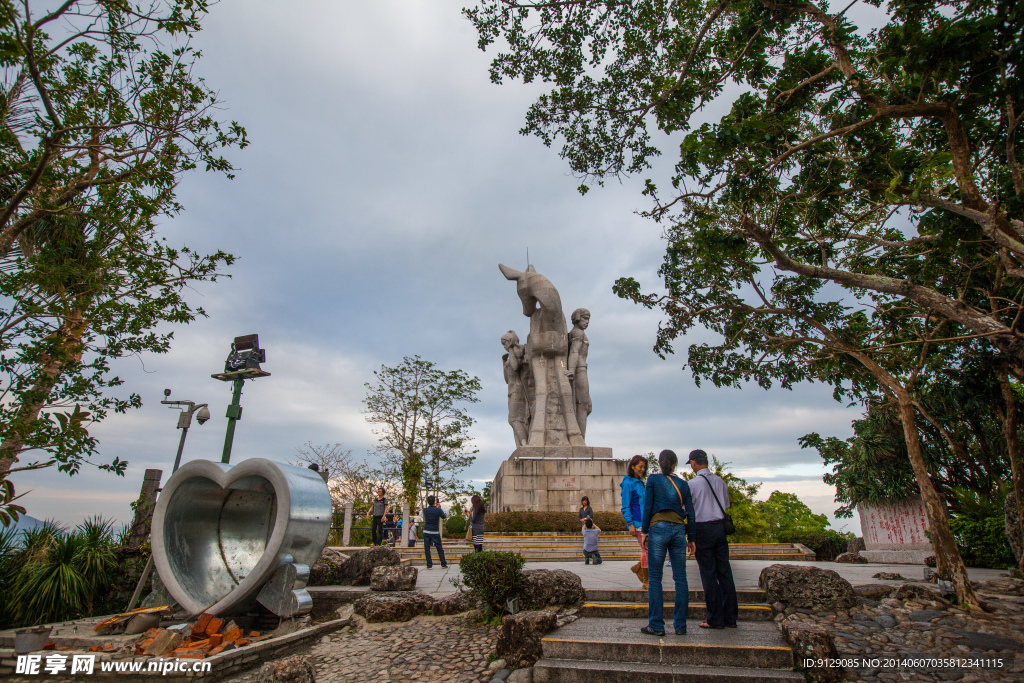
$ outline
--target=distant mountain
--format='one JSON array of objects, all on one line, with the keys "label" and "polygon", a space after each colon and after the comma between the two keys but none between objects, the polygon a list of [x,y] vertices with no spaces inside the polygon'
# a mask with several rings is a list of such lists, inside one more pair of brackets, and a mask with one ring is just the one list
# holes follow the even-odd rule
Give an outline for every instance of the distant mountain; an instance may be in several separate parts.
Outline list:
[{"label": "distant mountain", "polygon": [[18,520],[13,526],[18,532],[25,531],[30,531],[43,525],[43,521],[27,515],[21,515]]}]

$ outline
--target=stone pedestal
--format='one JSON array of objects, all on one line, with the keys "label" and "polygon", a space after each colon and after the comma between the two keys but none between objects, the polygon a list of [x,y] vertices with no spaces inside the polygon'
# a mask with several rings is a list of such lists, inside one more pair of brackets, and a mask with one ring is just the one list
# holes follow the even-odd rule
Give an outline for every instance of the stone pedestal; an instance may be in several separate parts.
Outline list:
[{"label": "stone pedestal", "polygon": [[578,512],[581,496],[588,496],[594,511],[618,512],[621,508],[619,497],[619,486],[625,473],[627,462],[613,459],[612,449],[581,446],[524,446],[519,448],[500,466],[492,484],[491,511],[497,512],[518,511],[553,511]]},{"label": "stone pedestal", "polygon": [[928,522],[923,503],[920,497],[903,502],[896,502],[885,505],[874,505],[862,504],[858,505],[865,548],[859,554],[869,562],[878,563],[909,564],[924,564],[926,558],[934,554],[931,544],[926,535]]}]

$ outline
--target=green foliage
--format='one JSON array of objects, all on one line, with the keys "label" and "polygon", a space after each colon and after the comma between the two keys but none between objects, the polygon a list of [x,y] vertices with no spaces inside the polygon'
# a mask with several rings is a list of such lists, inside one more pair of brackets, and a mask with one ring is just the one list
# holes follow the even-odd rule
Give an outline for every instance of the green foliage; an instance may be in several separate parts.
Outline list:
[{"label": "green foliage", "polygon": [[103,606],[102,597],[111,592],[125,565],[116,548],[111,523],[98,518],[90,518],[70,532],[49,521],[40,527],[17,535],[10,532],[0,535],[0,585],[3,589],[0,603],[0,625],[30,624],[71,619],[94,614],[97,607]]},{"label": "green foliage", "polygon": [[480,402],[476,395],[481,389],[480,380],[460,370],[442,371],[432,362],[414,356],[404,358],[400,365],[392,367],[384,366],[374,372],[376,382],[364,384],[367,394],[364,400],[366,420],[376,426],[373,430],[380,443],[380,454],[392,469],[400,473],[405,501],[414,508],[425,476],[435,479],[435,489],[451,498],[464,491],[464,484],[458,475],[475,460],[476,450],[469,451],[471,440],[468,431],[475,421],[460,404]]},{"label": "green foliage", "polygon": [[1005,532],[1005,490],[1009,487],[1005,486],[993,496],[985,496],[964,488],[956,488],[953,495],[957,512],[951,515],[950,526],[965,562],[968,566],[1001,569],[1013,568],[1017,564]]},{"label": "green foliage", "polygon": [[[0,30],[0,67],[4,74],[0,103],[0,323],[0,480],[11,471],[54,466],[71,475],[95,459],[98,441],[89,429],[112,412],[119,413],[140,406],[140,396],[120,393],[121,379],[112,373],[112,361],[123,356],[167,352],[172,335],[165,323],[186,323],[206,313],[188,304],[184,293],[196,282],[213,281],[234,258],[221,251],[205,256],[157,235],[158,219],[181,211],[174,192],[183,174],[200,166],[230,175],[233,165],[220,155],[223,148],[247,146],[246,132],[237,123],[223,124],[213,118],[218,98],[195,73],[199,54],[187,44],[206,11],[206,0],[161,0],[136,7],[122,2],[5,4]],[[122,475],[126,463],[117,460],[95,463],[101,468]],[[12,467],[27,450],[40,458],[20,468]]]},{"label": "green foliage", "polygon": [[831,529],[808,532],[788,531],[779,535],[775,540],[782,543],[799,543],[806,546],[815,552],[818,561],[832,561],[847,550],[848,545],[854,534],[847,532],[841,532]]},{"label": "green foliage", "polygon": [[828,527],[828,520],[826,515],[812,513],[808,507],[798,499],[795,494],[774,491],[767,500],[759,503],[758,508],[764,518],[767,525],[767,535],[771,538],[779,539],[789,535],[806,535],[825,532]]},{"label": "green foliage", "polygon": [[469,522],[466,516],[462,514],[460,509],[457,514],[453,513],[448,515],[444,522],[444,532],[449,537],[456,538],[460,538],[464,536],[469,525]]},{"label": "green foliage", "polygon": [[[543,512],[527,511],[508,512],[490,513],[485,514],[485,530],[489,533],[526,533],[555,532],[565,534],[578,534],[580,530],[579,513],[547,511]],[[626,531],[625,521],[619,512],[595,512],[594,521],[605,532]]]},{"label": "green foliage", "polygon": [[477,553],[470,553],[460,558],[460,569],[461,579],[453,579],[453,584],[458,588],[464,587],[470,591],[479,599],[483,601],[488,612],[499,617],[507,612],[507,601],[521,592],[523,584],[522,568],[525,560],[518,553],[498,551],[484,551]]}]

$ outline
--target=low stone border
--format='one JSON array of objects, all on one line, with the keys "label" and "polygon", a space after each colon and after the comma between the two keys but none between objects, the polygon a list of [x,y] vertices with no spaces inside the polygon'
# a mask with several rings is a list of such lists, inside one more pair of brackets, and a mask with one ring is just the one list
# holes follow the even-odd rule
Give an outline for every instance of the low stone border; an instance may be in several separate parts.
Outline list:
[{"label": "low stone border", "polygon": [[[211,683],[232,677],[263,662],[282,657],[328,634],[349,625],[352,617],[344,617],[299,630],[289,634],[251,644],[247,646],[226,651],[199,661],[210,663],[210,672],[194,673],[183,676],[160,676],[159,680],[169,683],[182,683],[199,680]],[[105,675],[99,671],[99,661],[151,661],[151,657],[134,656],[115,659],[111,653],[98,653],[80,652],[77,654],[96,654],[97,667],[92,675],[70,677],[64,680],[87,680],[150,681],[155,680],[153,675],[141,676],[122,673],[110,673]],[[17,655],[12,648],[0,649],[0,677],[14,676]],[[31,681],[41,680],[47,676],[27,676],[14,680]],[[62,650],[61,654],[74,654]]]}]

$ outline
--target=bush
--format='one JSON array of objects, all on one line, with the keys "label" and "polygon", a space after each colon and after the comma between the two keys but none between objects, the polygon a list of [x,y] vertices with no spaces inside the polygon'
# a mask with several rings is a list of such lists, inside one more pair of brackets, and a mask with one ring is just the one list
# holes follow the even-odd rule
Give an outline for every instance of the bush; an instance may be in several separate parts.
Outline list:
[{"label": "bush", "polygon": [[444,522],[444,530],[447,536],[451,538],[461,538],[465,535],[469,522],[465,515],[450,515]]},{"label": "bush", "polygon": [[523,585],[522,567],[525,561],[519,553],[501,551],[485,551],[476,553],[470,553],[462,557],[460,561],[461,579],[453,579],[453,584],[457,587],[465,587],[484,603],[489,613],[499,617],[507,611],[507,601],[521,592]]},{"label": "bush", "polygon": [[1005,533],[1005,524],[1003,515],[980,518],[976,518],[963,515],[950,515],[950,528],[957,542],[962,558],[967,566],[998,569],[1004,569],[1015,566],[1016,562]]},{"label": "bush", "polygon": [[[580,529],[579,516],[577,512],[544,512],[521,511],[513,512],[486,513],[485,518],[485,533],[513,532],[542,532],[579,533]],[[604,531],[627,531],[625,522],[621,514],[614,512],[595,512],[594,522]]]},{"label": "bush", "polygon": [[836,557],[845,552],[851,539],[855,536],[848,532],[844,533],[831,529],[819,532],[807,533],[783,533],[779,535],[778,541],[782,543],[798,543],[806,546],[816,553],[818,561],[834,561]]}]

